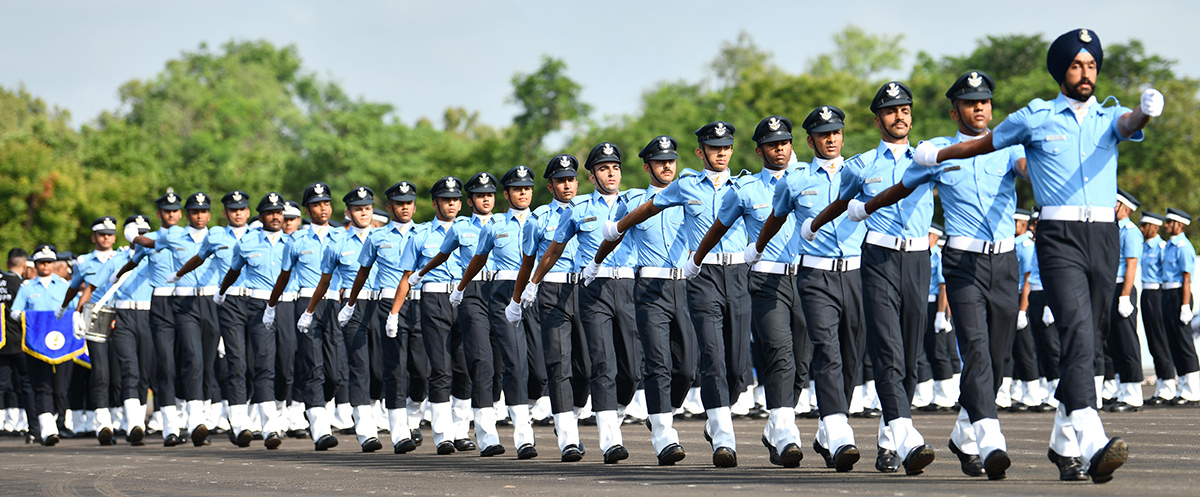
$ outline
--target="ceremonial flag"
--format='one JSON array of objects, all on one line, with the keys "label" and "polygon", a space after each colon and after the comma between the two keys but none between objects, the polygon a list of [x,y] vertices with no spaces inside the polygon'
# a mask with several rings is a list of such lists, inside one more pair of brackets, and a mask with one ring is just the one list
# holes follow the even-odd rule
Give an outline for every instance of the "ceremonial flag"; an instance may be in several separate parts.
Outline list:
[{"label": "ceremonial flag", "polygon": [[72,313],[65,313],[61,319],[56,319],[54,311],[24,311],[22,315],[23,338],[22,343],[23,350],[30,355],[49,364],[59,364],[71,360],[85,352],[85,340],[74,337]]}]

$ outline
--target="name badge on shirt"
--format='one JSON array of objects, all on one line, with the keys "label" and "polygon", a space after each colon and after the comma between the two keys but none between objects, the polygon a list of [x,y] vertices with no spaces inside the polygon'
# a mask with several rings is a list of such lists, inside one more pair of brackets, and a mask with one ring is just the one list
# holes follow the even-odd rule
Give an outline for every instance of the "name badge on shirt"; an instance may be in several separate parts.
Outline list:
[{"label": "name badge on shirt", "polygon": [[440,247],[440,244],[426,244],[422,247],[427,248],[431,248]]},{"label": "name badge on shirt", "polygon": [[687,204],[690,205],[701,205],[703,201],[699,200],[688,200]]},{"label": "name badge on shirt", "polygon": [[865,180],[865,184],[867,184],[878,183],[882,181],[882,177],[872,177],[874,178],[869,178]]},{"label": "name badge on shirt", "polygon": [[300,252],[300,255],[306,255],[314,253],[314,251],[310,250],[306,251],[304,251]]},{"label": "name badge on shirt", "polygon": [[181,247],[177,247],[174,249],[178,251],[182,251],[186,250],[185,248]]},{"label": "name badge on shirt", "polygon": [[509,236],[511,235],[508,233],[501,233],[503,234],[498,234],[494,237],[497,239],[510,237]]},{"label": "name badge on shirt", "polygon": [[216,249],[219,250],[224,250],[230,248],[227,246],[220,246]]},{"label": "name badge on shirt", "polygon": [[249,259],[250,258],[260,257],[263,255],[260,253],[253,253],[245,256],[245,258]]},{"label": "name badge on shirt", "polygon": [[356,252],[354,251],[346,251],[341,253],[341,256],[345,256],[354,254]]},{"label": "name badge on shirt", "polygon": [[378,248],[385,249],[393,248],[395,246],[392,244],[381,244]]},{"label": "name badge on shirt", "polygon": [[756,209],[755,210],[768,207],[770,206],[770,203],[761,203],[752,206],[752,209]]},{"label": "name badge on shirt", "polygon": [[590,216],[581,220],[581,223],[585,223],[595,221],[597,220],[597,216]]},{"label": "name badge on shirt", "polygon": [[555,231],[556,230],[556,226],[547,226],[545,230],[547,232]]},{"label": "name badge on shirt", "polygon": [[812,195],[818,195],[820,191],[813,189],[811,190],[805,190],[801,192],[802,197],[803,196]]},{"label": "name badge on shirt", "polygon": [[1046,141],[1064,141],[1067,139],[1066,135],[1051,135],[1046,137]]},{"label": "name badge on shirt", "polygon": [[473,233],[465,233],[461,235],[464,238],[473,238],[477,237],[477,235]]},{"label": "name badge on shirt", "polygon": [[944,168],[943,172],[949,172],[954,171],[961,170],[962,166],[960,165],[954,165],[956,166],[951,166]]}]

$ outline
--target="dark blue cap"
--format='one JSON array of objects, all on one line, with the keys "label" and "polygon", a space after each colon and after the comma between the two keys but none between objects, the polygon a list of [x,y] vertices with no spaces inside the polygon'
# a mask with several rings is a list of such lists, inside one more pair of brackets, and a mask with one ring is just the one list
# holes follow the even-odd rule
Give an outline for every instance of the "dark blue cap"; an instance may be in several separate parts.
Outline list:
[{"label": "dark blue cap", "polygon": [[373,205],[374,201],[374,194],[371,188],[364,186],[359,186],[344,195],[342,199],[346,206],[350,206]]},{"label": "dark blue cap", "polygon": [[560,154],[549,160],[543,176],[546,179],[573,177],[577,176],[578,161],[574,156],[567,154]]},{"label": "dark blue cap", "polygon": [[1057,83],[1061,84],[1069,67],[1079,53],[1081,49],[1086,49],[1092,56],[1096,63],[1097,72],[1101,69],[1103,58],[1103,49],[1099,38],[1094,31],[1087,29],[1077,29],[1060,35],[1049,47],[1047,55],[1047,67],[1048,71]]},{"label": "dark blue cap", "polygon": [[871,113],[877,113],[880,109],[888,107],[904,105],[911,105],[913,102],[911,90],[903,83],[898,81],[892,81],[883,85],[877,92],[871,103],[870,107]]},{"label": "dark blue cap", "polygon": [[512,168],[504,174],[500,181],[506,187],[516,187],[535,186],[534,178],[531,169],[523,165],[519,165]]},{"label": "dark blue cap", "polygon": [[479,172],[469,178],[465,185],[465,189],[467,193],[495,193],[497,188],[499,181],[494,175],[488,172]]},{"label": "dark blue cap", "polygon": [[595,165],[603,163],[614,162],[621,165],[622,159],[622,155],[621,151],[617,145],[611,142],[606,141],[598,144],[592,148],[584,164],[587,170],[591,171]]},{"label": "dark blue cap", "polygon": [[249,196],[245,191],[235,190],[228,193],[222,197],[221,202],[226,209],[237,209],[248,208]]},{"label": "dark blue cap", "polygon": [[406,181],[400,181],[391,186],[385,191],[385,195],[392,201],[401,202],[416,201],[417,188],[413,183]]},{"label": "dark blue cap", "polygon": [[116,219],[111,216],[104,216],[92,222],[91,229],[93,233],[108,234],[116,234]]},{"label": "dark blue cap", "polygon": [[790,120],[782,116],[772,115],[760,121],[756,128],[752,138],[755,143],[759,145],[773,142],[790,140],[794,139],[791,133],[793,127]]},{"label": "dark blue cap", "polygon": [[180,201],[180,197],[176,194],[172,188],[168,188],[165,194],[154,201],[159,210],[170,211],[181,210]]},{"label": "dark blue cap", "polygon": [[972,71],[962,74],[947,91],[946,96],[951,99],[964,100],[989,100],[993,98],[994,82],[990,76],[981,71]]},{"label": "dark blue cap", "polygon": [[845,115],[842,110],[834,106],[822,106],[811,111],[804,121],[802,126],[809,134],[814,133],[829,132],[844,128],[844,121]]},{"label": "dark blue cap", "polygon": [[188,197],[184,207],[189,210],[195,209],[200,210],[209,210],[211,207],[211,200],[204,192],[196,192]]},{"label": "dark blue cap", "polygon": [[312,203],[331,200],[330,189],[328,185],[322,182],[315,182],[307,187],[304,192],[302,198],[302,202],[305,207]]},{"label": "dark blue cap", "polygon": [[677,152],[678,146],[678,142],[673,138],[667,135],[659,135],[649,142],[639,153],[639,157],[645,161],[658,160],[671,160],[680,158]]},{"label": "dark blue cap", "polygon": [[715,146],[731,146],[734,142],[733,138],[735,130],[733,125],[723,121],[714,121],[698,129],[695,133],[700,144],[705,144]]},{"label": "dark blue cap", "polygon": [[285,199],[276,192],[270,192],[262,198],[257,207],[257,212],[261,214],[265,212],[278,210],[282,211],[285,207]]},{"label": "dark blue cap", "polygon": [[462,182],[457,178],[452,176],[448,176],[440,179],[436,182],[430,190],[431,197],[436,198],[462,198]]}]

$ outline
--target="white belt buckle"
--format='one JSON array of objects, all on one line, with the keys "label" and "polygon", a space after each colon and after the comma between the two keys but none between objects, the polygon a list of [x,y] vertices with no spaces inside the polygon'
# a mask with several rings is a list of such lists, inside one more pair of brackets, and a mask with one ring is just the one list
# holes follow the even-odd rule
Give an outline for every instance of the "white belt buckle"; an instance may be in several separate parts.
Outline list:
[{"label": "white belt buckle", "polygon": [[669,273],[672,280],[678,280],[683,278],[683,270],[680,268],[670,268]]},{"label": "white belt buckle", "polygon": [[1089,222],[1093,222],[1092,215],[1092,205],[1087,205],[1083,207],[1082,212],[1081,218],[1082,217],[1081,221],[1091,223]]},{"label": "white belt buckle", "polygon": [[832,268],[834,272],[844,272],[847,265],[846,263],[846,259],[835,259],[832,264]]}]

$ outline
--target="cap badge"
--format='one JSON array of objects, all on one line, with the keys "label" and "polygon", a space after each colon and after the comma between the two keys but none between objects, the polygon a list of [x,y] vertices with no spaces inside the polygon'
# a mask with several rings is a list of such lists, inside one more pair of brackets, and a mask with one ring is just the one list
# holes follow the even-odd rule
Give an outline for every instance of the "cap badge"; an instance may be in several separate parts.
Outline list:
[{"label": "cap badge", "polygon": [[166,196],[167,202],[169,203],[173,203],[177,202],[177,198],[173,192],[168,192]]},{"label": "cap badge", "polygon": [[568,156],[562,156],[559,161],[560,162],[560,166],[566,168],[566,167],[570,167],[571,163],[571,162]]},{"label": "cap badge", "polygon": [[517,176],[520,177],[524,177],[528,175],[528,172],[526,167],[522,165],[523,166],[518,166],[517,172]]},{"label": "cap badge", "polygon": [[407,194],[409,190],[409,187],[407,183],[402,183],[399,188],[399,192],[402,194]]},{"label": "cap badge", "polygon": [[819,115],[819,116],[822,121],[829,121],[833,117],[833,113],[827,107],[823,107]]},{"label": "cap badge", "polygon": [[139,224],[144,223],[145,223],[145,218],[144,220],[143,216],[140,215],[136,217],[135,222]]},{"label": "cap badge", "polygon": [[777,131],[782,123],[776,117],[771,117],[768,123],[768,128],[772,131]]},{"label": "cap badge", "polygon": [[671,141],[669,138],[665,137],[661,137],[660,139],[659,137],[659,147],[664,150],[669,149],[671,146]]},{"label": "cap badge", "polygon": [[323,195],[324,193],[324,186],[320,183],[316,183],[313,188],[313,192],[318,195]]},{"label": "cap badge", "polygon": [[886,91],[887,95],[891,97],[891,98],[895,98],[899,97],[900,91],[899,87],[894,83],[889,83]]},{"label": "cap badge", "polygon": [[242,196],[241,192],[236,191],[234,191],[231,197],[234,202],[239,202],[242,200]]},{"label": "cap badge", "polygon": [[197,193],[195,198],[198,204],[203,204],[206,202],[206,196],[202,193]]},{"label": "cap badge", "polygon": [[718,122],[715,128],[714,133],[718,136],[724,136],[726,132],[726,128],[723,122]]},{"label": "cap badge", "polygon": [[1085,43],[1089,43],[1092,41],[1092,37],[1087,29],[1082,29],[1079,34],[1079,40]]},{"label": "cap badge", "polygon": [[275,193],[273,192],[268,195],[268,200],[273,206],[277,205],[279,200],[279,196]]},{"label": "cap badge", "polygon": [[980,86],[983,82],[982,77],[979,76],[977,72],[972,72],[968,78],[967,82],[971,87],[975,88]]},{"label": "cap badge", "polygon": [[447,189],[455,189],[457,185],[455,179],[451,177],[452,178],[447,178],[445,185]]},{"label": "cap badge", "polygon": [[115,224],[112,219],[105,218],[102,223],[105,229],[115,229]]},{"label": "cap badge", "polygon": [[479,183],[482,185],[486,185],[489,181],[489,175],[487,174],[483,174],[480,176]]},{"label": "cap badge", "polygon": [[365,188],[361,187],[357,190],[358,197],[361,199],[361,198],[365,198],[367,195]]},{"label": "cap badge", "polygon": [[41,256],[45,256],[53,258],[57,257],[53,250],[51,250],[48,246],[44,246],[46,247],[43,247],[40,253]]}]

